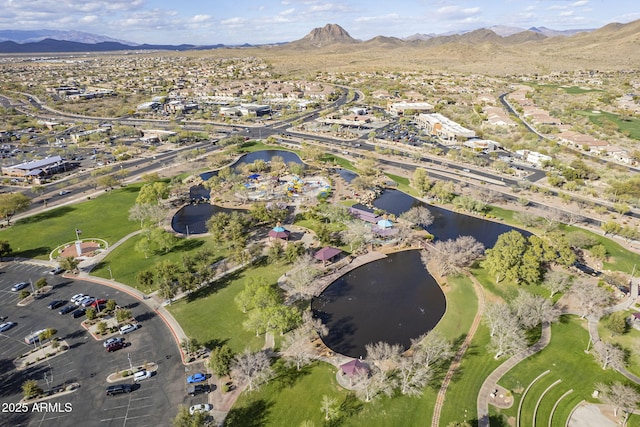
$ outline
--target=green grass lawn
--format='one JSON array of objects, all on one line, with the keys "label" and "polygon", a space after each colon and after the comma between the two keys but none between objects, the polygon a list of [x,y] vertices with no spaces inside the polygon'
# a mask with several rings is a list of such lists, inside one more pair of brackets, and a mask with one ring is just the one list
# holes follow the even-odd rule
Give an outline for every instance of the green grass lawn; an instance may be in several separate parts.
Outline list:
[{"label": "green grass lawn", "polygon": [[[131,238],[115,249],[100,263],[93,269],[91,274],[99,277],[108,278],[112,275],[115,280],[133,287],[145,293],[149,293],[158,289],[157,285],[149,289],[140,287],[135,277],[139,271],[153,269],[153,266],[163,260],[169,260],[181,265],[182,257],[206,248],[212,251],[217,260],[226,257],[227,251],[222,247],[213,243],[210,238],[205,237],[195,238],[180,238],[177,245],[167,254],[162,253],[150,254],[146,259],[143,253],[135,250],[135,244],[146,236],[138,235]],[[111,274],[108,269],[111,268]]]},{"label": "green grass lawn", "polygon": [[626,134],[633,139],[640,140],[640,119],[633,117],[624,120],[618,115],[603,111],[596,113],[592,111],[577,111],[575,113],[588,117],[590,121],[598,125],[602,125],[606,120],[614,123],[618,126],[618,131]]},{"label": "green grass lawn", "polygon": [[141,184],[133,184],[126,187],[106,192],[97,198],[81,203],[63,206],[19,220],[9,228],[0,231],[0,240],[9,240],[14,256],[30,258],[47,259],[51,251],[61,244],[74,241],[76,228],[82,231],[81,238],[101,238],[112,244],[137,228],[137,222],[128,220],[130,206],[134,204]]},{"label": "green grass lawn", "polygon": [[311,421],[317,426],[325,425],[324,416],[321,410],[321,402],[324,395],[335,398],[338,404],[352,412],[360,412],[363,408],[363,404],[351,396],[348,392],[338,385],[335,378],[336,368],[329,364],[320,362],[305,367],[299,372],[292,368],[286,367],[284,363],[278,361],[275,365],[276,375],[270,382],[257,391],[250,393],[246,392],[242,394],[225,420],[225,425],[230,427],[273,426],[298,426],[305,421]]},{"label": "green grass lawn", "polygon": [[[588,338],[588,333],[583,325],[585,321],[574,316],[564,316],[561,321],[552,326],[552,337],[550,345],[541,352],[523,361],[506,374],[500,381],[500,385],[514,392],[514,404],[511,408],[501,411],[493,410],[509,417],[515,417],[522,394],[519,390],[524,389],[539,375],[546,370],[551,370],[539,383],[528,392],[523,402],[522,419],[523,425],[532,425],[532,415],[537,402],[546,388],[558,379],[562,382],[552,388],[542,399],[538,408],[537,423],[546,426],[553,406],[563,393],[572,388],[572,393],[563,399],[553,415],[553,425],[564,425],[574,407],[582,400],[594,401],[591,395],[597,382],[611,383],[624,380],[623,376],[610,369],[604,371],[591,354],[585,354]],[[579,368],[579,375],[575,370]]]},{"label": "green grass lawn", "polygon": [[184,298],[166,307],[180,324],[189,338],[195,338],[209,348],[225,343],[231,347],[234,352],[241,352],[247,347],[256,350],[262,347],[264,343],[264,336],[256,337],[254,332],[244,330],[242,324],[248,316],[239,310],[234,301],[235,296],[243,289],[246,282],[252,277],[264,279],[273,284],[290,266],[276,263],[252,266],[224,277],[220,280],[198,290],[193,293],[189,298]]}]

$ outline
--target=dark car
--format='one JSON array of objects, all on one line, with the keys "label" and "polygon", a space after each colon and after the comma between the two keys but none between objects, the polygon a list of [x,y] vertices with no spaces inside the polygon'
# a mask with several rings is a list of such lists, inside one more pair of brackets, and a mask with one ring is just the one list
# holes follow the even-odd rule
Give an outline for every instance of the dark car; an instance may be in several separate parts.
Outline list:
[{"label": "dark car", "polygon": [[63,315],[75,310],[76,308],[75,306],[71,305],[67,305],[58,311],[58,314]]},{"label": "dark car", "polygon": [[113,352],[123,348],[126,346],[126,343],[122,341],[117,341],[119,342],[115,342],[106,347],[107,352]]},{"label": "dark car", "polygon": [[112,396],[125,393],[130,393],[132,390],[132,386],[129,384],[120,384],[116,385],[112,385],[108,387],[107,386],[106,393],[108,396]]},{"label": "dark car", "polygon": [[73,318],[78,318],[84,316],[86,312],[86,309],[84,308],[79,308],[79,309],[74,310],[72,314]]},{"label": "dark car", "polygon": [[53,300],[47,305],[48,309],[55,309],[62,306],[66,304],[66,301],[64,300]]},{"label": "dark car", "polygon": [[197,384],[188,387],[187,392],[188,395],[193,396],[203,393],[209,393],[210,391],[210,386],[207,384]]},{"label": "dark car", "polygon": [[584,264],[576,262],[574,265],[575,268],[584,273],[595,277],[601,274],[600,273],[600,272]]}]

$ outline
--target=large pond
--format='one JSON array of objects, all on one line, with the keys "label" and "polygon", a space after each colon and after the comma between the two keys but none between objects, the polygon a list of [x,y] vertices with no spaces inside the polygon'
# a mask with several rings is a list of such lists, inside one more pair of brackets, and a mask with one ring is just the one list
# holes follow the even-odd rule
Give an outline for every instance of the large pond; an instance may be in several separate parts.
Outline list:
[{"label": "large pond", "polygon": [[366,357],[365,346],[370,343],[381,341],[409,348],[411,339],[430,331],[440,320],[446,311],[446,300],[441,288],[424,267],[421,260],[419,251],[406,251],[390,254],[387,258],[358,267],[331,284],[321,295],[312,301],[312,308],[314,315],[322,320],[329,330],[329,334],[323,338],[324,343],[335,352],[353,357]]}]

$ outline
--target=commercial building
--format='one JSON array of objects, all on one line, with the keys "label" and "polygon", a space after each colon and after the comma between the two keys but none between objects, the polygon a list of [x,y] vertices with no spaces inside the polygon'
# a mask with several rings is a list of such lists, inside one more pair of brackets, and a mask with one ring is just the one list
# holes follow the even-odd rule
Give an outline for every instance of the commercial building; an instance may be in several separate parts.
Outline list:
[{"label": "commercial building", "polygon": [[453,145],[463,142],[476,136],[475,131],[468,129],[438,113],[434,113],[430,114],[420,114],[415,118],[417,125],[424,127],[427,132],[438,137],[443,144]]},{"label": "commercial building", "polygon": [[66,161],[60,156],[54,156],[43,159],[31,161],[2,168],[2,175],[9,176],[30,178],[47,176],[66,170],[68,165]]},{"label": "commercial building", "polygon": [[424,102],[406,102],[390,102],[388,105],[388,109],[389,113],[398,116],[402,116],[406,114],[404,113],[410,111],[414,113],[429,113],[433,112],[434,105]]}]

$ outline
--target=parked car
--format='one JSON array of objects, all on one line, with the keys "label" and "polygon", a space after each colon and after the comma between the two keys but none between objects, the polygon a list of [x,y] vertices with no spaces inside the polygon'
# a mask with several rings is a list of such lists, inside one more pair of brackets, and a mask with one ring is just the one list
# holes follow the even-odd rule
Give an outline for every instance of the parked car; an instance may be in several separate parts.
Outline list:
[{"label": "parked car", "polygon": [[207,384],[197,384],[195,385],[189,386],[187,390],[187,394],[191,396],[194,396],[201,393],[209,393],[210,391],[210,386]]},{"label": "parked car", "polygon": [[97,299],[89,305],[97,309],[100,306],[104,306],[107,300],[105,299]]},{"label": "parked car", "polygon": [[68,190],[61,190],[60,192],[59,190],[59,195],[62,196],[63,196],[72,192]]},{"label": "parked car", "polygon": [[62,267],[58,266],[49,271],[49,274],[54,275],[60,274],[65,271],[64,270]]},{"label": "parked car", "polygon": [[58,314],[63,315],[70,313],[70,312],[75,310],[77,308],[73,305],[67,305],[58,311]]},{"label": "parked car", "polygon": [[103,342],[103,346],[106,348],[115,343],[122,342],[124,341],[124,338],[120,337],[113,337],[108,339]]},{"label": "parked car", "polygon": [[133,378],[135,382],[141,381],[146,379],[150,378],[152,373],[150,371],[144,370],[142,370],[135,373]]},{"label": "parked car", "polygon": [[138,324],[128,324],[121,327],[120,327],[119,331],[121,335],[123,335],[131,332],[139,328]]},{"label": "parked car", "polygon": [[66,301],[64,300],[53,300],[47,305],[48,309],[55,309],[59,307],[61,307],[66,304]]},{"label": "parked car", "polygon": [[197,404],[192,406],[189,408],[189,412],[192,416],[196,413],[201,413],[211,411],[213,408],[211,404]]},{"label": "parked car", "polygon": [[115,342],[106,347],[106,351],[109,352],[113,352],[118,350],[124,348],[126,343],[122,341],[118,341],[120,342]]},{"label": "parked car", "polygon": [[90,296],[84,296],[86,297],[82,299],[75,302],[76,306],[84,306],[84,303],[87,302],[92,302],[96,299]]},{"label": "parked car", "polygon": [[16,292],[21,290],[29,286],[29,282],[18,282],[11,287],[11,291]]},{"label": "parked car", "polygon": [[79,309],[74,310],[72,314],[73,318],[78,318],[84,316],[86,312],[86,309],[84,308],[79,308]]},{"label": "parked car", "polygon": [[70,301],[75,304],[78,301],[80,301],[85,298],[88,297],[87,295],[83,294],[80,293],[75,295],[70,298]]},{"label": "parked car", "polygon": [[96,299],[92,297],[90,297],[81,301],[81,306],[86,308],[92,306]]},{"label": "parked car", "polygon": [[10,329],[17,324],[14,322],[6,322],[1,324],[0,325],[0,332],[4,332]]},{"label": "parked car", "polygon": [[206,381],[206,375],[203,373],[197,373],[187,377],[187,383],[190,384],[195,383],[199,383],[205,381]]},{"label": "parked car", "polygon": [[119,384],[117,385],[112,385],[107,387],[106,392],[107,396],[112,396],[125,393],[130,393],[132,390],[132,386],[129,384]]}]

